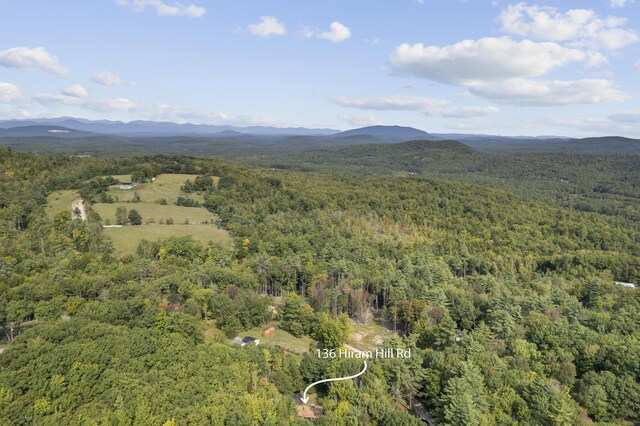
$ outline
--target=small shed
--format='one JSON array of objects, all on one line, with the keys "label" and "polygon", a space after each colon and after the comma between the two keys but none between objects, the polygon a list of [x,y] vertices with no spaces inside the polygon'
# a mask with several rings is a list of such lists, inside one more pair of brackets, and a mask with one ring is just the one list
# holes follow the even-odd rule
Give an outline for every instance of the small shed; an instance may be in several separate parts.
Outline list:
[{"label": "small shed", "polygon": [[272,335],[275,332],[276,328],[274,327],[269,327],[262,332],[262,336],[263,336],[267,337]]},{"label": "small shed", "polygon": [[121,182],[118,187],[120,188],[118,189],[129,190],[130,190],[134,188],[134,184],[131,182]]},{"label": "small shed", "polygon": [[632,283],[622,282],[617,282],[616,280],[615,284],[620,285],[626,288],[635,288],[636,286],[636,285]]}]

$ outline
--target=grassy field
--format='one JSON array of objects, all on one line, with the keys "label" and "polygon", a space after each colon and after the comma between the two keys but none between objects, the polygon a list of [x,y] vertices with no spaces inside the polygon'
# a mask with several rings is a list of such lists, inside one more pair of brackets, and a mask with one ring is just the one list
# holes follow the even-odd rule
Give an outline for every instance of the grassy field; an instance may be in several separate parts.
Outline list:
[{"label": "grassy field", "polygon": [[392,331],[385,328],[377,321],[372,321],[365,325],[352,322],[350,325],[350,335],[345,343],[361,351],[373,351],[381,345],[385,339],[393,335]]},{"label": "grassy field", "polygon": [[[158,200],[164,198],[170,204],[174,204],[176,200],[179,196],[187,197],[199,201],[203,201],[202,196],[198,194],[188,194],[181,192],[180,187],[188,180],[193,181],[198,175],[180,174],[163,174],[156,177],[155,181],[151,183],[138,184],[135,189],[129,190],[120,189],[117,187],[110,188],[108,192],[113,198],[122,201],[131,201],[136,191],[139,194],[143,202],[154,203]],[[113,177],[123,182],[130,182],[132,176],[128,175],[114,175]],[[218,178],[214,176],[214,181],[217,185]]]},{"label": "grassy field", "polygon": [[203,208],[198,208],[169,205],[162,205],[151,203],[141,202],[139,203],[101,203],[93,205],[93,210],[101,216],[103,225],[107,219],[113,224],[116,224],[116,219],[115,212],[118,207],[123,207],[129,211],[133,209],[137,210],[140,214],[144,223],[151,219],[156,223],[162,218],[165,222],[167,218],[172,218],[175,224],[184,224],[185,220],[188,220],[190,224],[200,224],[206,221],[210,223],[216,220],[215,215]]},{"label": "grassy field", "polygon": [[79,194],[75,191],[71,190],[62,190],[60,191],[56,191],[50,194],[47,199],[47,205],[45,209],[45,212],[48,217],[52,217],[60,211],[65,209],[70,211],[71,207],[71,202],[76,199],[79,198]]},{"label": "grassy field", "polygon": [[156,225],[127,226],[120,228],[104,228],[104,233],[112,239],[115,249],[119,251],[133,253],[137,249],[139,242],[143,239],[150,241],[155,241],[172,237],[177,237],[190,235],[196,240],[206,244],[210,241],[214,241],[227,246],[231,244],[231,239],[227,232],[212,225],[184,225],[180,224],[168,225]]},{"label": "grassy field", "polygon": [[[248,331],[239,333],[240,337],[248,336],[259,339],[262,345],[278,347],[296,354],[302,354],[308,352],[310,345],[313,341],[309,336],[304,336],[297,338],[285,331],[277,328],[276,322],[268,325],[254,328]],[[264,330],[271,326],[276,326],[275,332],[270,336],[265,337],[261,335]]]}]

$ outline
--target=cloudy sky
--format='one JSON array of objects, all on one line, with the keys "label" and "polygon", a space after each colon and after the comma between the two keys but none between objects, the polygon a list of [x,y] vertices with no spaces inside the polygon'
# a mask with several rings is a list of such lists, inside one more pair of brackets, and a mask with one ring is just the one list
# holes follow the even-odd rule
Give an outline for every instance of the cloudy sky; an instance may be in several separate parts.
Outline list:
[{"label": "cloudy sky", "polygon": [[344,129],[375,124],[409,125],[432,132],[446,132],[575,136],[613,134],[640,137],[640,0],[510,2],[503,0],[326,0],[320,1],[272,0],[91,0],[19,0],[0,4],[0,119],[69,116],[130,121],[140,119],[219,124],[324,127]]}]

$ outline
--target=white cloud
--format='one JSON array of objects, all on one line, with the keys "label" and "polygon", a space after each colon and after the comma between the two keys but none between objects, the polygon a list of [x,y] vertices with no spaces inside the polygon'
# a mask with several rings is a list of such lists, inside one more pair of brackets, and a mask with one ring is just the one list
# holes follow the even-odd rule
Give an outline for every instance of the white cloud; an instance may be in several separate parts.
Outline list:
[{"label": "white cloud", "polygon": [[[567,128],[574,132],[579,131],[588,136],[592,136],[594,132],[606,135],[627,135],[628,137],[637,138],[637,135],[640,130],[640,121],[620,121],[616,119],[615,114],[607,117],[597,116],[599,117],[581,117],[577,118],[565,117],[547,117],[543,119],[537,120],[537,124],[544,126],[552,126],[556,127]],[[640,114],[637,116],[640,118]]]},{"label": "white cloud", "polygon": [[639,60],[634,63],[634,67],[637,69],[640,69],[640,60]]},{"label": "white cloud", "polygon": [[56,94],[40,94],[35,96],[34,100],[44,106],[55,106],[59,104],[78,107],[83,109],[105,113],[120,113],[135,114],[146,119],[152,119],[157,120],[162,119],[178,121],[191,120],[210,123],[223,122],[230,118],[225,114],[221,112],[211,112],[172,106],[164,103],[152,104],[141,104],[125,98],[113,98],[95,99],[72,96],[64,93],[60,95]]},{"label": "white cloud", "polygon": [[116,3],[120,6],[124,6],[132,8],[135,12],[142,12],[148,7],[155,9],[156,13],[161,16],[183,16],[193,18],[200,18],[206,13],[206,9],[203,7],[197,6],[193,4],[185,4],[177,2],[166,3],[160,0],[117,0]]},{"label": "white cloud", "polygon": [[383,124],[383,122],[375,116],[371,114],[365,115],[340,115],[336,118],[347,123],[352,126],[357,127],[364,127]]},{"label": "white cloud", "polygon": [[25,110],[20,108],[8,107],[4,107],[0,104],[0,117],[5,117],[10,119],[27,118],[31,116],[29,112]]},{"label": "white cloud", "polygon": [[624,112],[610,115],[608,118],[612,121],[620,123],[635,123],[640,124],[640,111],[631,111],[629,112]]},{"label": "white cloud", "polygon": [[372,39],[366,39],[368,38],[363,39],[364,43],[368,44],[370,46],[375,46],[380,43],[380,38],[378,37],[376,37]]},{"label": "white cloud", "polygon": [[611,81],[602,79],[587,79],[571,81],[553,80],[536,80],[515,78],[496,82],[484,82],[480,81],[468,83],[467,87],[472,94],[499,102],[517,105],[544,106],[559,105],[582,104],[623,101],[631,98],[615,86]]},{"label": "white cloud", "polygon": [[399,95],[397,96],[365,98],[339,96],[332,98],[333,102],[341,106],[369,110],[376,110],[380,111],[389,110],[413,110],[418,111],[445,105],[448,104],[448,100],[413,96],[403,96]]},{"label": "white cloud", "polygon": [[586,62],[589,66],[606,60],[600,55],[564,47],[552,42],[515,41],[507,36],[498,38],[484,38],[477,40],[466,40],[446,47],[426,46],[421,43],[412,45],[404,44],[397,47],[390,57],[390,63],[392,70],[399,74],[426,78],[448,84],[463,84],[469,81],[493,81],[511,78],[540,76],[554,69],[572,62]]},{"label": "white cloud", "polygon": [[[350,29],[338,21],[335,21],[330,24],[330,30],[325,32],[318,32],[311,30],[307,27],[303,27],[299,34],[304,38],[310,38],[314,37],[331,41],[335,43],[339,43],[345,41],[351,37],[351,33]],[[374,40],[379,40],[372,44],[372,45],[376,44],[380,40],[376,39]]]},{"label": "white cloud", "polygon": [[68,96],[80,98],[84,98],[87,97],[87,93],[86,89],[82,86],[78,84],[76,84],[67,88],[62,91],[62,94]]},{"label": "white cloud", "polygon": [[587,79],[571,81],[553,80],[538,80],[532,78],[542,76],[555,69],[573,62],[578,62],[588,66],[598,65],[607,61],[601,53],[564,47],[554,42],[534,42],[529,40],[517,41],[507,37],[463,41],[446,47],[403,44],[397,47],[390,57],[391,68],[398,74],[425,78],[442,83],[466,87],[471,94],[504,103],[519,105],[565,105],[621,101],[630,98],[608,79]]},{"label": "white cloud", "polygon": [[258,23],[248,25],[247,30],[252,34],[257,36],[266,38],[267,37],[285,35],[287,32],[285,26],[277,20],[277,18],[273,16],[260,16],[260,22]]},{"label": "white cloud", "polygon": [[389,111],[419,111],[428,116],[432,116],[452,118],[463,118],[485,116],[501,111],[499,108],[492,106],[452,106],[449,101],[445,99],[431,98],[412,96],[397,95],[395,96],[367,98],[349,97],[340,96],[332,98],[333,102],[341,106],[361,109],[366,110]]},{"label": "white cloud", "polygon": [[90,99],[69,95],[64,93],[60,95],[54,94],[40,94],[35,96],[34,100],[43,105],[50,105],[61,104],[74,106],[78,106],[95,111],[105,112],[124,111],[131,111],[138,110],[142,107],[134,102],[124,98],[104,99]]},{"label": "white cloud", "polygon": [[325,39],[331,41],[335,43],[343,42],[351,37],[351,33],[350,29],[338,21],[335,21],[330,24],[330,31],[321,33],[316,36],[321,39]]},{"label": "white cloud", "polygon": [[460,107],[448,106],[432,111],[425,111],[426,116],[433,116],[451,118],[461,118],[484,117],[501,111],[499,108],[494,106],[464,106]]},{"label": "white cloud", "polygon": [[22,101],[24,99],[18,87],[12,83],[0,82],[0,103],[14,103]]},{"label": "white cloud", "polygon": [[99,84],[107,86],[132,86],[136,84],[125,80],[122,77],[114,73],[105,70],[101,70],[93,73],[92,77],[92,81]]},{"label": "white cloud", "polygon": [[594,48],[619,49],[627,45],[638,41],[639,37],[634,31],[622,28],[626,23],[626,18],[612,17],[601,18],[591,9],[572,9],[562,14],[554,7],[528,6],[523,3],[514,5],[510,5],[502,11],[498,19],[502,25],[502,30],[508,33],[543,40],[562,42],[570,42],[573,46]]},{"label": "white cloud", "polygon": [[629,3],[633,3],[633,0],[614,0],[610,0],[610,7],[613,8],[620,8],[625,6],[627,2],[628,1]]},{"label": "white cloud", "polygon": [[28,70],[42,70],[60,76],[64,76],[68,74],[68,70],[60,64],[58,58],[48,53],[44,47],[29,48],[25,47],[15,47],[0,52],[0,66]]},{"label": "white cloud", "polygon": [[180,121],[192,120],[209,123],[217,123],[226,121],[229,117],[224,112],[213,112],[174,106],[162,103],[161,104],[141,105],[136,108],[150,119],[164,119]]}]

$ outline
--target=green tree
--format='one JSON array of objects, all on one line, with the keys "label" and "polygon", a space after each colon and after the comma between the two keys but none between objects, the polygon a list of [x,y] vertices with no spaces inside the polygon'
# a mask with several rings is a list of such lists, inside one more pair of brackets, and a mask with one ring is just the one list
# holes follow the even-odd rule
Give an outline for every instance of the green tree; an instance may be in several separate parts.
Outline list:
[{"label": "green tree", "polygon": [[280,325],[281,328],[288,331],[295,336],[298,337],[309,333],[313,324],[313,310],[310,305],[305,302],[301,297],[294,293],[288,293],[284,298],[284,304],[282,310],[282,321]]},{"label": "green tree", "polygon": [[325,313],[322,313],[317,316],[317,323],[316,328],[313,333],[314,337],[322,342],[325,347],[330,348],[340,348],[348,336],[349,326],[349,320],[346,314],[341,314],[338,318],[334,319]]},{"label": "green tree", "polygon": [[142,217],[138,211],[134,209],[131,209],[128,214],[128,220],[131,225],[141,225],[142,223]]},{"label": "green tree", "polygon": [[127,211],[125,207],[117,207],[116,210],[116,223],[119,225],[127,225],[128,223]]}]

